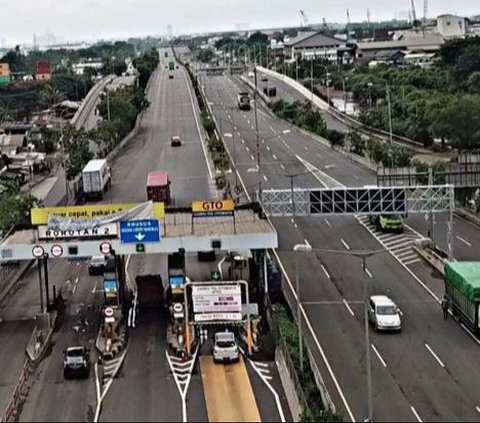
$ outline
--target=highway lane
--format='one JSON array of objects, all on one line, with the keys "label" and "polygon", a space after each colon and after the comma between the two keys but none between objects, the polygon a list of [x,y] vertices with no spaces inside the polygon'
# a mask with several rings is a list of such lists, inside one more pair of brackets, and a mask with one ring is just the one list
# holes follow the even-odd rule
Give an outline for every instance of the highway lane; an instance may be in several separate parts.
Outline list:
[{"label": "highway lane", "polygon": [[[476,226],[465,220],[454,215],[454,227],[453,248],[455,258],[459,260],[477,260],[478,258],[475,253],[480,247],[480,229]],[[351,162],[350,166],[344,167],[347,160],[337,153],[332,153],[334,154],[323,157],[332,162],[323,165],[328,167],[331,163],[342,169],[346,170],[345,174],[351,173],[353,180],[340,174],[334,168],[322,169],[328,174],[344,184],[348,186],[362,186],[368,184],[376,184],[376,175],[357,164]],[[435,217],[434,239],[443,250],[447,250],[446,227],[446,223],[447,217],[443,214],[437,214]],[[407,224],[426,237],[428,233],[428,223],[424,215],[410,215]],[[286,84],[283,90],[277,90],[277,94],[279,98],[287,94],[291,100],[292,97],[299,99],[298,92]],[[315,140],[311,139],[307,140],[310,144],[316,144]],[[277,80],[277,85],[284,87],[284,84]],[[287,126],[279,124],[278,128]],[[238,80],[234,82],[238,87]],[[309,147],[303,144],[302,148]],[[323,155],[315,151],[315,156],[318,154]],[[311,162],[315,164],[315,160]]]},{"label": "highway lane", "polygon": [[[384,281],[386,285],[382,285],[383,279],[379,281],[373,281],[374,287],[378,286],[381,288],[380,292],[385,292],[392,289],[391,286],[396,286],[405,287],[405,280],[409,280],[417,291],[413,301],[410,295],[411,287],[408,287],[408,291],[398,293],[399,298],[405,300],[408,311],[408,316],[419,316],[418,306],[415,302],[425,303],[428,307],[426,311],[428,317],[424,315],[416,318],[416,322],[432,321],[438,333],[434,332],[435,336],[429,332],[431,329],[430,325],[425,325],[427,328],[428,334],[432,336],[430,343],[435,345],[438,350],[443,344],[443,327],[439,328],[438,325],[443,324],[443,320],[439,321],[440,315],[438,307],[420,286],[405,270],[401,268],[395,260],[389,256],[388,259],[383,259],[376,262],[372,260],[374,264],[371,269],[373,274],[385,276],[388,275],[387,281]],[[442,407],[436,404],[436,400],[443,397],[439,391],[431,387],[424,381],[422,381],[422,377],[417,378],[406,369],[401,369],[398,374],[393,377],[397,382],[398,386],[406,385],[416,387],[421,386],[422,391],[427,392],[426,398],[422,398],[422,402],[417,407],[421,410],[420,415],[439,418],[451,419],[462,418],[462,413],[454,416],[450,413],[459,412],[454,406],[451,411],[448,406]],[[365,248],[366,239],[374,243],[374,247],[378,249],[380,245],[375,244],[375,240],[367,235],[366,232],[359,231],[357,224],[353,221],[354,228],[349,227],[347,233],[343,232],[344,236],[336,239],[332,247],[325,238],[325,234],[323,231],[317,245],[315,245],[313,240],[308,241],[315,246],[321,246],[324,248],[331,248],[338,249],[341,240],[351,243],[350,239],[353,233],[357,236],[360,242],[359,247]],[[452,383],[450,376],[440,376],[446,379],[442,382],[450,386],[455,386],[448,394],[449,398],[455,397],[457,401],[461,402],[465,392],[471,392],[472,387],[469,384],[468,379],[463,378],[459,386],[456,387],[456,374]],[[471,340],[458,330],[458,327],[453,326],[453,330],[457,336],[456,345],[463,351],[467,351],[470,356],[471,361],[476,352],[476,347]],[[421,369],[417,374],[426,375],[436,374],[439,370],[430,367],[431,363],[428,361],[429,357],[422,354],[422,360],[417,360]],[[301,222],[302,219],[297,219],[297,224],[301,229],[302,235],[307,234],[311,237],[317,234],[318,226],[316,223],[307,229],[304,222]],[[348,276],[344,276],[341,280],[351,281],[358,277],[359,265],[345,265],[342,258],[342,268],[350,269],[351,274]],[[465,414],[467,419],[473,419],[476,411],[475,409],[478,398],[473,398],[466,409]],[[338,259],[325,258],[324,268],[317,269],[325,275],[324,269],[328,269],[338,267]],[[283,224],[281,230],[279,228],[281,250],[286,250],[290,249],[292,245],[285,249],[282,239],[282,231],[295,228],[294,224],[289,224],[288,222]],[[426,347],[417,342],[414,349],[417,353],[429,351]],[[356,301],[361,300],[361,291],[358,286],[356,291],[347,285],[351,292],[357,292]],[[276,181],[267,181],[273,185],[280,185],[287,186],[286,182],[278,180],[278,176]],[[343,225],[343,221],[341,225],[335,227],[335,233],[342,232],[341,228]],[[401,357],[397,355],[394,360],[396,362],[401,358],[406,357],[403,351]],[[346,290],[346,286],[341,287],[336,289],[339,293]],[[252,175],[247,173],[245,177],[246,181],[251,180]],[[318,319],[315,313],[316,318],[311,320],[315,322],[327,319]],[[414,333],[421,332],[421,323]],[[320,273],[312,271],[309,276],[317,275]],[[222,101],[228,103],[228,97],[224,96]],[[408,356],[411,361],[415,354]],[[425,338],[427,333],[422,333],[422,337]],[[403,411],[409,411],[412,417],[412,411],[407,409]],[[331,260],[331,265],[329,266],[327,260]],[[331,219],[329,218],[330,227],[332,224]],[[333,278],[330,274],[330,269],[326,272]],[[464,365],[469,362],[467,359],[463,364]],[[302,236],[300,236],[298,241],[301,242]],[[286,239],[293,239],[290,235]],[[384,365],[379,360],[381,367]],[[379,378],[375,378],[376,384]],[[311,295],[305,296],[310,299]],[[342,304],[343,300],[337,303]],[[254,147],[251,143],[249,147]],[[345,308],[345,313],[349,310]],[[409,360],[405,358],[407,364]],[[399,349],[394,350],[398,353]],[[430,379],[427,375],[426,380]],[[270,144],[272,150],[273,144]],[[382,415],[382,418],[388,418]],[[266,154],[265,150],[261,151]]]},{"label": "highway lane", "polygon": [[[98,331],[101,305],[103,304],[103,291],[93,289],[101,283],[101,276],[91,277],[84,271],[72,283],[66,284],[62,287],[62,295],[68,302],[64,315],[60,315],[61,325],[59,330],[53,334],[52,341],[53,345],[51,350],[40,364],[35,374],[35,382],[30,390],[26,401],[23,407],[20,421],[92,421],[95,412],[96,402],[96,391],[93,367],[96,360],[95,341]],[[91,349],[90,357],[91,365],[89,378],[84,380],[66,380],[63,376],[63,350],[72,345],[84,345]],[[83,327],[79,320],[79,309],[84,310],[87,324]]]},{"label": "highway lane", "polygon": [[[195,199],[216,198],[205,159],[194,113],[198,115],[198,110],[192,103],[191,91],[185,71],[181,68],[175,70],[173,79],[168,78],[169,72],[165,67],[171,59],[173,53],[168,48],[169,58],[163,57],[166,50],[160,49],[160,66],[152,76],[148,96],[151,105],[144,115],[138,135],[127,144],[115,161],[112,171],[112,189],[105,197],[104,202],[134,201],[141,202],[146,200],[145,186],[148,172],[156,170],[167,170],[172,181],[171,190],[175,205],[187,206]],[[169,370],[165,355],[167,349],[166,336],[167,316],[163,314],[139,313],[137,327],[133,329],[129,341],[127,357],[119,376],[113,383],[102,408],[101,420],[109,421],[181,421],[181,406],[180,397],[172,375]],[[130,262],[129,274],[161,274],[166,281],[166,256],[133,256]],[[200,375],[193,375],[188,396],[188,409],[189,421],[205,421],[206,412]],[[183,142],[182,147],[174,148],[170,147],[170,138],[173,134],[180,136]]]}]

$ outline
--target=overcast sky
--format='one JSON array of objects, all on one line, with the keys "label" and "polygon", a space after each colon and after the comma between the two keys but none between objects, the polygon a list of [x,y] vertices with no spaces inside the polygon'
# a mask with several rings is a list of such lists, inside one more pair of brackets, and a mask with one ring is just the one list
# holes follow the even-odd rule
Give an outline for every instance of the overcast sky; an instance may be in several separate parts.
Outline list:
[{"label": "overcast sky", "polygon": [[[85,40],[89,41],[101,38],[124,38],[131,35],[166,34],[168,24],[172,25],[174,35],[181,33],[203,32],[241,28],[270,27],[292,25],[299,25],[301,20],[299,10],[303,8],[312,23],[320,23],[323,17],[329,22],[346,22],[346,9],[349,8],[352,22],[366,20],[367,7],[371,9],[371,20],[389,19],[400,16],[399,13],[407,13],[410,6],[410,0],[153,0],[0,0],[2,23],[0,30],[0,42],[10,45],[20,42],[32,43],[33,32],[40,36],[50,33],[63,40]],[[480,0],[429,0],[429,17],[444,13],[455,13],[461,15],[480,14]],[[423,0],[415,0],[418,17],[423,15]]]}]

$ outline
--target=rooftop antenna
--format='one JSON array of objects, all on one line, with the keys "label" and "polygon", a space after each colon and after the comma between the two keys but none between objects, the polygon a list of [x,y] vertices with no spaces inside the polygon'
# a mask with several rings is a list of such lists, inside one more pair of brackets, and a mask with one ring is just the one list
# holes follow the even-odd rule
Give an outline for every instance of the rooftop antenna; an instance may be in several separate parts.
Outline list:
[{"label": "rooftop antenna", "polygon": [[347,7],[346,11],[347,19],[346,33],[347,31],[346,37],[346,41],[348,44],[350,37],[350,19],[349,10]]}]

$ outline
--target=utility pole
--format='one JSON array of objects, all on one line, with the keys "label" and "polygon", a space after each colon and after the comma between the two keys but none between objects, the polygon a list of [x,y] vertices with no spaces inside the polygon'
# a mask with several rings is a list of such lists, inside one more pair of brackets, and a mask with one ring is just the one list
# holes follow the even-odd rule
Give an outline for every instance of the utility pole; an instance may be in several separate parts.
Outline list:
[{"label": "utility pole", "polygon": [[235,139],[235,119],[234,121],[235,112],[234,107],[231,107],[232,117],[232,132],[233,152],[233,156],[235,172],[235,189],[238,185],[238,171],[236,166],[237,166],[236,152]]},{"label": "utility pole", "polygon": [[387,91],[388,109],[389,117],[389,121],[390,139],[389,137],[390,146],[392,146],[393,142],[393,135],[392,122],[391,105],[391,101],[390,92],[388,84],[387,85],[386,87]]},{"label": "utility pole", "polygon": [[254,79],[255,83],[254,98],[254,110],[255,124],[256,144],[257,166],[259,178],[259,202],[261,203],[262,194],[260,174],[261,174],[261,170],[260,149],[260,142],[258,128],[258,123],[257,100],[257,92],[258,88],[257,79],[257,70],[255,66],[254,71]]},{"label": "utility pole", "polygon": [[111,119],[110,110],[110,100],[109,91],[108,87],[106,87],[107,95],[107,118],[109,123]]},{"label": "utility pole", "polygon": [[[433,205],[430,201],[429,221],[429,237],[432,241],[434,244],[434,218],[433,209]],[[430,187],[433,186],[433,170],[431,166],[429,166],[428,171],[428,184]]]},{"label": "utility pole", "polygon": [[311,57],[311,70],[310,74],[311,84],[311,102],[313,105],[313,94],[314,96],[313,89],[313,54]]}]

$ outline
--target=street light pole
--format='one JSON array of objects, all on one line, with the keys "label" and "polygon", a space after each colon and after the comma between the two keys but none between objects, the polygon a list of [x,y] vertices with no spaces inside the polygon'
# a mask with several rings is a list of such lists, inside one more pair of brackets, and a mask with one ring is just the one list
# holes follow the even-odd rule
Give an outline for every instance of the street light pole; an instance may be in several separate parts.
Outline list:
[{"label": "street light pole", "polygon": [[[296,303],[297,307],[298,341],[300,369],[302,375],[304,372],[303,345],[303,334],[302,327],[301,308],[300,285],[299,281],[298,258],[295,262],[295,270],[296,292],[297,299]],[[293,249],[296,252],[312,252],[312,247],[308,244],[296,244]]]},{"label": "street light pole", "polygon": [[368,421],[373,422],[373,401],[372,384],[371,365],[369,332],[368,309],[367,277],[366,272],[366,256],[362,254],[362,265],[364,276],[363,296],[364,306],[364,314],[365,336],[366,359],[367,375],[366,373],[367,381],[368,409]]},{"label": "street light pole", "polygon": [[388,84],[386,85],[387,93],[388,106],[389,120],[389,125],[390,137],[389,141],[390,143],[390,147],[393,143],[393,137],[392,120],[391,107],[391,103],[390,92]]},{"label": "street light pole", "polygon": [[[257,78],[257,69],[255,66],[254,71],[255,88],[254,93],[254,110],[255,126],[256,142],[256,146],[257,164],[258,174],[260,175],[261,170],[260,168],[261,164],[260,157],[260,142],[258,128],[258,123],[257,100],[257,91],[258,87]],[[259,201],[261,204],[262,194],[261,184],[261,180],[259,177]],[[268,52],[268,45],[267,50]]]},{"label": "street light pole", "polygon": [[313,87],[313,54],[311,57],[311,70],[310,74],[311,84],[311,101],[313,105],[313,94],[314,96]]}]

